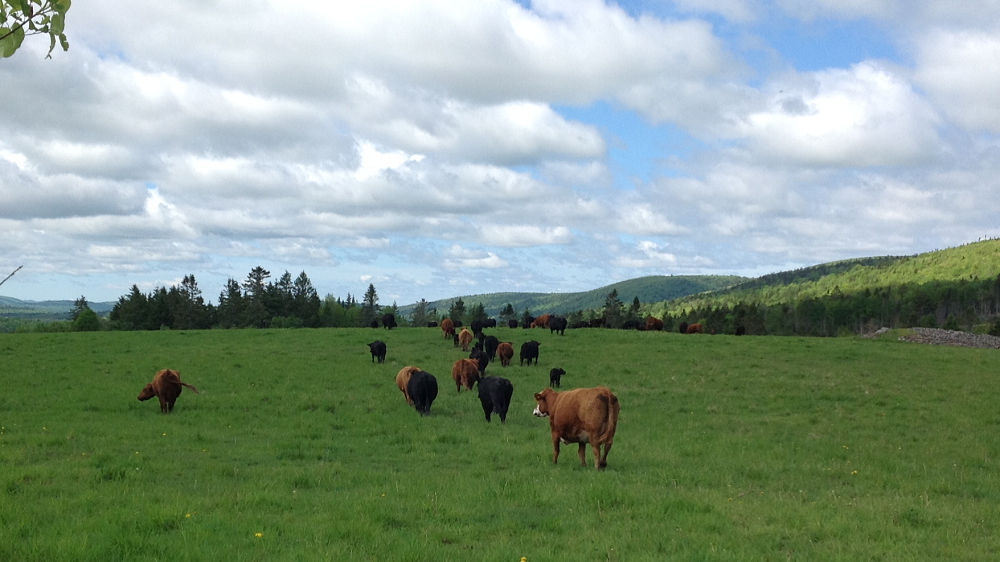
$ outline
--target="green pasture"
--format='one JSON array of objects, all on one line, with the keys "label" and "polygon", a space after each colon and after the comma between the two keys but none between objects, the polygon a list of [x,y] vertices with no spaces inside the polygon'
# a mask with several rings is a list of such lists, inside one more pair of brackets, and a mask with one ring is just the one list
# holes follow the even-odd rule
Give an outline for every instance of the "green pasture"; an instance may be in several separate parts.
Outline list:
[{"label": "green pasture", "polygon": [[[449,365],[464,355],[434,329],[355,329],[0,334],[0,561],[222,560],[481,561],[773,561],[993,561],[1000,556],[1000,351],[922,346],[886,340],[708,336],[572,329],[563,336],[502,328],[493,332],[518,346],[529,337],[542,342],[539,366],[487,369],[512,381],[515,391],[507,424],[486,423],[474,392],[455,393]],[[532,394],[546,386],[550,367],[564,367],[563,388],[608,385],[621,401],[621,418],[606,472],[578,466],[575,447],[564,447],[559,465],[552,466],[547,420],[532,418]],[[437,376],[440,392],[428,418],[418,417],[392,382],[397,371],[411,363]],[[183,392],[172,415],[161,415],[156,400],[139,403],[135,397],[157,369],[174,368],[202,394]],[[372,364],[366,344],[376,338],[388,343],[386,364]]]}]

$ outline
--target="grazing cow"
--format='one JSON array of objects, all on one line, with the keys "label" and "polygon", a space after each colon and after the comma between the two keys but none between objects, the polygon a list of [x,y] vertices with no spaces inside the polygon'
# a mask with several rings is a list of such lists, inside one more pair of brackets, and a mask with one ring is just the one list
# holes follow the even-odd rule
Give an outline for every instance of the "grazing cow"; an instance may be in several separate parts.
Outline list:
[{"label": "grazing cow", "polygon": [[562,317],[553,316],[548,319],[548,326],[550,330],[550,334],[554,332],[560,335],[564,335],[564,332],[567,326],[567,319]]},{"label": "grazing cow", "polygon": [[462,347],[463,352],[468,351],[469,345],[473,338],[473,333],[464,328],[458,333],[458,340]]},{"label": "grazing cow", "polygon": [[371,328],[377,328],[379,327],[378,320],[373,318],[369,326]]},{"label": "grazing cow", "polygon": [[565,375],[565,371],[560,368],[554,368],[550,370],[549,377],[550,381],[549,382],[550,386],[555,387],[561,387],[561,376]]},{"label": "grazing cow", "polygon": [[661,331],[663,328],[663,321],[652,316],[650,316],[645,319],[645,323],[644,328],[647,331]]},{"label": "grazing cow", "polygon": [[490,361],[496,361],[496,353],[499,342],[498,337],[492,336],[486,336],[483,342],[483,347]]},{"label": "grazing cow", "polygon": [[508,327],[511,329],[516,329],[518,325],[518,321],[515,319],[512,319],[508,320]]},{"label": "grazing cow", "polygon": [[541,327],[543,328],[548,327],[548,323],[550,318],[550,314],[544,314],[537,317],[532,321],[531,326],[532,328]]},{"label": "grazing cow", "polygon": [[496,328],[497,326],[497,321],[496,319],[488,318],[483,321],[483,328]]},{"label": "grazing cow", "polygon": [[413,366],[405,366],[397,373],[395,380],[397,386],[402,393],[407,404],[413,405],[413,401],[407,392],[407,385],[413,373],[421,370],[417,367]]},{"label": "grazing cow", "polygon": [[533,340],[523,343],[520,349],[520,365],[523,366],[526,359],[527,359],[529,367],[533,358],[537,366],[539,351],[539,342]]},{"label": "grazing cow", "polygon": [[568,326],[569,328],[574,329],[589,328],[591,324],[587,321],[578,321]]},{"label": "grazing cow", "polygon": [[470,325],[473,335],[477,336],[477,337],[481,334],[484,327],[484,322],[478,319],[472,321]]},{"label": "grazing cow", "polygon": [[546,388],[540,393],[533,394],[537,404],[532,414],[539,417],[549,417],[551,435],[553,447],[553,464],[557,463],[560,443],[579,443],[578,455],[582,466],[586,466],[585,452],[586,444],[590,442],[593,452],[595,470],[601,470],[607,466],[607,456],[611,448],[619,415],[620,405],[616,396],[606,387],[597,387],[558,392]]},{"label": "grazing cow", "polygon": [[372,357],[372,362],[376,361],[380,364],[384,362],[386,354],[386,344],[381,341],[377,340],[373,342],[368,344]]},{"label": "grazing cow", "polygon": [[478,383],[478,393],[484,413],[486,421],[490,422],[491,413],[497,413],[504,425],[513,391],[512,383],[506,379],[498,377],[486,377],[480,379]]},{"label": "grazing cow", "polygon": [[513,347],[511,342],[499,342],[496,352],[500,359],[501,365],[503,367],[509,366],[513,355]]},{"label": "grazing cow", "polygon": [[461,391],[462,386],[471,391],[472,388],[478,379],[479,373],[479,366],[477,361],[473,359],[459,359],[453,365],[452,372],[452,376],[456,385],[457,393]]},{"label": "grazing cow", "polygon": [[598,328],[605,327],[607,321],[603,318],[596,318],[589,321],[590,327],[594,328]]},{"label": "grazing cow", "polygon": [[182,392],[182,387],[187,387],[196,394],[200,394],[195,387],[181,381],[178,372],[170,369],[165,369],[157,372],[154,376],[151,383],[146,384],[140,393],[136,398],[140,401],[144,401],[156,396],[158,399],[162,413],[171,413],[174,407],[176,400]]},{"label": "grazing cow", "polygon": [[740,325],[742,326],[737,326],[735,330],[735,335],[737,336],[741,336],[746,335],[747,331],[747,327]]},{"label": "grazing cow", "polygon": [[523,318],[521,324],[521,329],[527,329],[533,327],[532,325],[535,319],[535,317],[529,315]]},{"label": "grazing cow", "polygon": [[387,329],[391,329],[397,327],[397,324],[393,313],[387,313],[382,316],[382,322],[383,326]]},{"label": "grazing cow", "polygon": [[621,329],[626,330],[638,330],[640,327],[640,321],[634,319],[623,322]]},{"label": "grazing cow", "polygon": [[434,321],[430,321],[426,323],[428,328],[438,327],[438,323]]},{"label": "grazing cow", "polygon": [[417,370],[411,374],[409,380],[406,385],[406,394],[412,402],[417,412],[424,416],[429,415],[432,402],[436,399],[438,391],[438,387],[436,379],[433,375],[421,370]]},{"label": "grazing cow", "polygon": [[453,334],[453,339],[454,347],[458,347],[460,344],[459,339],[459,335],[457,334]]},{"label": "grazing cow", "polygon": [[678,330],[680,334],[686,334],[689,326],[690,325],[686,322],[680,322],[679,327],[678,325]]},{"label": "grazing cow", "polygon": [[450,319],[446,318],[441,320],[440,327],[443,333],[443,337],[446,338],[453,337],[455,334],[453,322]]},{"label": "grazing cow", "polygon": [[699,323],[695,323],[697,324],[692,324],[688,326],[686,330],[686,334],[698,334],[703,333],[703,326]]}]

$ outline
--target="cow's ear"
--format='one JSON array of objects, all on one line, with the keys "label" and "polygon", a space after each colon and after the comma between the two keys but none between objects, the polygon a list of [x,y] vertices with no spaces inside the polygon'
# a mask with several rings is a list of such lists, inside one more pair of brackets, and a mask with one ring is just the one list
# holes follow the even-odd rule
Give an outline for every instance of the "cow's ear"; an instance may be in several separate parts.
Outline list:
[{"label": "cow's ear", "polygon": [[540,400],[542,399],[542,395],[540,393],[536,393],[535,392],[534,397],[536,400]]}]

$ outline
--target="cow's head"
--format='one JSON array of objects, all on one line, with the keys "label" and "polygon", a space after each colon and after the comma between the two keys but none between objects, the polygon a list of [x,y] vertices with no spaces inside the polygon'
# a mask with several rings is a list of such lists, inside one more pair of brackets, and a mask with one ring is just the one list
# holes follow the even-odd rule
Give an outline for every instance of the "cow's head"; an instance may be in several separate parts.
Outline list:
[{"label": "cow's head", "polygon": [[148,382],[144,387],[140,393],[137,398],[140,401],[144,401],[156,396],[156,394],[152,384]]},{"label": "cow's head", "polygon": [[549,398],[554,396],[556,393],[547,387],[540,393],[535,393],[534,397],[536,401],[536,406],[533,411],[533,415],[537,417],[546,417],[550,416]]}]

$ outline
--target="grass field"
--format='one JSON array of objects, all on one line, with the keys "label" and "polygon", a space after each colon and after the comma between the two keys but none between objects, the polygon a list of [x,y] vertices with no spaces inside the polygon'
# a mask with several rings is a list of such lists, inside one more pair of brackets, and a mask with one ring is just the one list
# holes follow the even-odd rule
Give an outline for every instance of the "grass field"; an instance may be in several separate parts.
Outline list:
[{"label": "grass field", "polygon": [[[1000,351],[931,347],[885,340],[704,336],[601,330],[568,330],[564,338],[533,329],[529,336],[542,342],[539,366],[487,369],[513,381],[515,391],[507,424],[486,423],[474,392],[456,394],[449,375],[451,363],[464,355],[432,329],[312,330],[23,334],[0,335],[0,561],[268,560],[559,561],[727,561],[996,560],[1000,554]],[[563,388],[607,384],[621,400],[621,418],[606,472],[579,467],[573,446],[552,466],[547,421],[531,417],[532,394],[546,386],[548,369],[564,367]],[[423,418],[405,404],[392,379],[408,363],[435,374],[441,390],[429,417]],[[161,415],[155,400],[140,403],[134,398],[156,369],[174,368],[202,394],[183,393],[172,416]],[[386,364],[373,364],[365,344],[377,338],[389,344]],[[530,332],[498,328],[494,333],[519,347]]]}]

